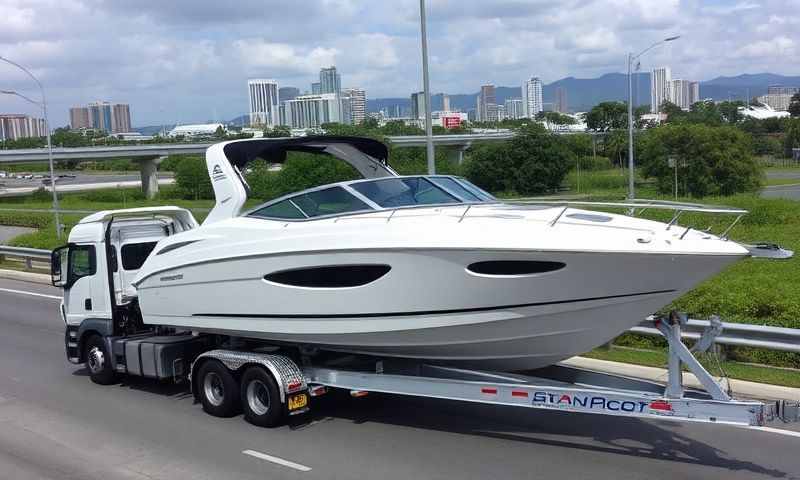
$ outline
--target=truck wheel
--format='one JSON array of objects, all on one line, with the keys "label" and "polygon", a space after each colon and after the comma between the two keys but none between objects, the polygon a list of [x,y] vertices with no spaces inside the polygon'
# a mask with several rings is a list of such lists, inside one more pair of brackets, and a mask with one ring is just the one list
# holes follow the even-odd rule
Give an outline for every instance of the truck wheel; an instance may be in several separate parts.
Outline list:
[{"label": "truck wheel", "polygon": [[105,343],[101,337],[97,335],[92,335],[85,341],[84,348],[84,353],[86,360],[86,367],[89,372],[91,381],[100,385],[110,385],[116,383],[117,375],[113,368],[111,358]]},{"label": "truck wheel", "polygon": [[240,404],[239,395],[239,388],[236,380],[230,371],[221,363],[213,359],[202,364],[196,377],[198,384],[197,391],[205,412],[218,417],[231,417],[238,413]]},{"label": "truck wheel", "polygon": [[261,367],[249,367],[242,376],[241,391],[242,404],[245,420],[254,425],[264,427],[275,427],[283,423],[284,411],[281,401],[278,387],[273,377]]}]

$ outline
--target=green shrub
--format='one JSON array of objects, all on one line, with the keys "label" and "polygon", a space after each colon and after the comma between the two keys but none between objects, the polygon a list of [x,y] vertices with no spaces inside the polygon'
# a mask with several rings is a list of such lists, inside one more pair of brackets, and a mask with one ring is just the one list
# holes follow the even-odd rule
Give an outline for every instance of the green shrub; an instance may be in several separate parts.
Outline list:
[{"label": "green shrub", "polygon": [[182,198],[195,200],[200,199],[208,199],[213,198],[213,191],[205,162],[198,158],[187,157],[178,162],[175,172],[175,181],[178,189],[181,193]]},{"label": "green shrub", "polygon": [[580,168],[580,170],[593,171],[606,171],[613,168],[613,164],[609,158],[601,156],[584,155],[577,158],[575,166]]},{"label": "green shrub", "polygon": [[541,194],[555,191],[559,188],[567,173],[575,161],[574,156],[565,141],[555,134],[550,133],[537,123],[518,129],[518,134],[512,139],[501,144],[479,146],[472,151],[464,170],[466,176],[474,183],[489,191],[513,191],[524,195]]},{"label": "green shrub", "polygon": [[648,130],[641,142],[640,156],[645,176],[655,178],[658,190],[663,193],[673,192],[675,171],[669,164],[669,158],[675,159],[678,166],[678,195],[700,197],[711,195],[732,195],[736,193],[756,191],[760,186],[763,171],[753,156],[748,135],[734,127],[711,127],[699,124],[669,124]]}]

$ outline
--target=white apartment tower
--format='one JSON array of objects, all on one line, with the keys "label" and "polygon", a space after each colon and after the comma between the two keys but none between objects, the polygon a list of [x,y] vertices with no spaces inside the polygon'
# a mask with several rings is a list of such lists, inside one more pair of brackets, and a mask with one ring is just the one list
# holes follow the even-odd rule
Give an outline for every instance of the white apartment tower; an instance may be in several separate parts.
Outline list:
[{"label": "white apartment tower", "polygon": [[249,79],[248,85],[250,112],[250,123],[252,127],[256,125],[272,127],[279,124],[279,109],[278,86],[277,81],[270,79]]},{"label": "white apartment tower", "polygon": [[284,103],[285,109],[286,123],[293,128],[311,128],[318,127],[325,123],[340,122],[340,109],[341,103],[338,95],[333,93],[328,94],[310,95],[302,95],[295,98]]},{"label": "white apartment tower", "polygon": [[523,116],[527,118],[534,118],[539,112],[543,111],[542,86],[541,80],[537,77],[531,77],[529,80],[525,81],[522,87],[522,102]]},{"label": "white apartment tower", "polygon": [[673,87],[671,79],[671,72],[669,67],[654,68],[651,73],[651,113],[659,113],[662,105],[665,101],[672,101],[672,91]]},{"label": "white apartment tower", "polygon": [[361,88],[347,88],[342,90],[343,102],[349,102],[351,124],[357,125],[363,122],[366,117],[366,97],[365,90]]}]

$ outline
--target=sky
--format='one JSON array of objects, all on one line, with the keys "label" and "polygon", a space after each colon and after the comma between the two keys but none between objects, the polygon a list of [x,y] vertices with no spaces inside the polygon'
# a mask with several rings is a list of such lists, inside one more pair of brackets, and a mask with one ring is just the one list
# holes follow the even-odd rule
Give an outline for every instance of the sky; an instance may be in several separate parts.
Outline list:
[{"label": "sky", "polygon": [[[69,107],[99,100],[130,104],[133,126],[228,120],[247,112],[247,78],[273,78],[282,86],[295,86],[305,92],[318,77],[319,68],[335,64],[342,77],[342,87],[365,87],[368,98],[405,97],[422,86],[418,0],[235,0],[0,0],[0,54],[29,68],[45,84],[52,126],[67,125]],[[589,78],[626,70],[626,52],[637,52],[670,35],[681,35],[681,39],[658,47],[642,57],[642,70],[669,64],[676,78],[706,80],[722,75],[768,72],[789,75],[800,74],[800,0],[427,0],[431,88],[432,92],[473,93],[484,83],[515,87],[533,75],[548,83],[567,76]],[[30,79],[9,65],[0,63],[0,90],[14,90],[36,99],[41,97]],[[37,113],[36,107],[9,95],[0,95],[0,113]]]}]

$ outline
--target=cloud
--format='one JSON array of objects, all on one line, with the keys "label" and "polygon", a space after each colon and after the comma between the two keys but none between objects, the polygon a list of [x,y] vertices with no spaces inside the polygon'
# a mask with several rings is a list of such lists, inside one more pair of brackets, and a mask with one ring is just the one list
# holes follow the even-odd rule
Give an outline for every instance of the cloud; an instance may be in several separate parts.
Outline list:
[{"label": "cloud", "polygon": [[[419,1],[319,0],[240,0],[234,3],[204,0],[3,0],[0,4],[0,53],[29,67],[46,86],[56,126],[66,122],[68,107],[99,99],[130,103],[134,125],[232,118],[247,109],[246,78],[253,76],[274,78],[282,85],[308,90],[322,66],[337,65],[344,86],[362,86],[370,97],[405,97],[421,87]],[[452,93],[476,92],[481,84],[518,85],[533,74],[548,82],[567,76],[588,77],[625,69],[625,56],[673,34],[682,34],[681,40],[656,47],[642,57],[642,70],[668,64],[676,76],[701,80],[723,75],[764,72],[796,74],[800,56],[795,28],[800,21],[794,12],[797,0],[563,0],[428,0],[428,31],[432,89]],[[37,94],[30,80],[10,66],[0,64],[0,87]],[[25,105],[2,103],[0,109],[25,109]]]}]

